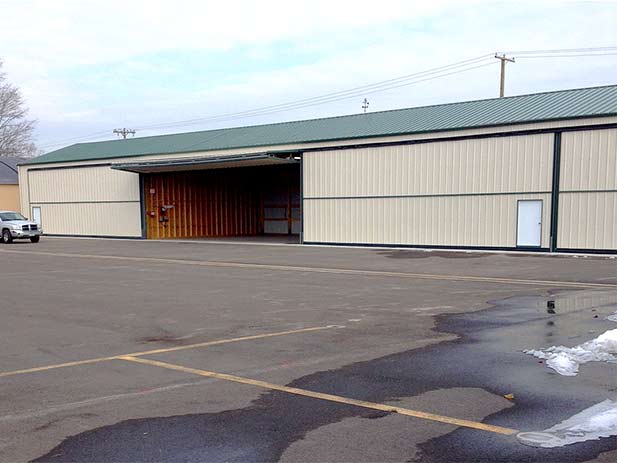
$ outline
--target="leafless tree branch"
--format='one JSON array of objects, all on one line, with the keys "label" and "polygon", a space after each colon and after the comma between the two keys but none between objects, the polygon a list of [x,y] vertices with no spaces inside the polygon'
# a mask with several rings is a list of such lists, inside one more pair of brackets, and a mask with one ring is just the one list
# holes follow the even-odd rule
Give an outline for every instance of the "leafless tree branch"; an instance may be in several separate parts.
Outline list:
[{"label": "leafless tree branch", "polygon": [[19,157],[31,157],[37,155],[38,151],[33,141],[33,132],[36,124],[35,120],[27,119],[28,110],[25,105],[23,98],[18,88],[7,82],[5,73],[2,72],[2,62],[0,59],[0,156]]}]

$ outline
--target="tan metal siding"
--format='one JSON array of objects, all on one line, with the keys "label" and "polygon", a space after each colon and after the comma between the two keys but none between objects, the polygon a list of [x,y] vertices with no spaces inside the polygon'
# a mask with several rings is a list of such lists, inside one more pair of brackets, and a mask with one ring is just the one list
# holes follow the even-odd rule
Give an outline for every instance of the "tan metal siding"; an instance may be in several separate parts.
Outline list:
[{"label": "tan metal siding", "polygon": [[321,242],[445,246],[516,247],[517,199],[543,199],[542,247],[548,247],[550,227],[550,195],[552,172],[553,134],[534,135],[436,142],[420,144],[304,153],[305,241]]},{"label": "tan metal siding", "polygon": [[604,130],[569,132],[562,135],[558,228],[558,247],[566,249],[594,249],[617,250],[617,129],[606,129]]},{"label": "tan metal siding", "polygon": [[[21,208],[19,190],[19,186],[15,184],[0,184],[0,210],[7,210],[20,212]],[[24,211],[26,216],[30,212]]]},{"label": "tan metal siding", "polygon": [[44,232],[48,234],[119,236],[141,237],[141,216],[139,182],[138,174],[112,170],[109,166],[88,167],[42,170],[20,171],[20,178],[26,178],[29,191],[28,211],[34,206],[41,206],[42,225]]},{"label": "tan metal siding", "polygon": [[586,193],[561,193],[559,201],[558,236],[558,247],[566,249],[584,249],[617,250],[617,192],[588,192]]},{"label": "tan metal siding", "polygon": [[304,193],[305,198],[320,197],[379,196],[478,193],[527,192],[551,191],[553,134],[542,135],[507,137],[429,143],[306,153],[304,160],[304,169],[311,174],[305,176]]},{"label": "tan metal siding", "polygon": [[32,206],[40,206],[42,227],[45,234],[59,234],[93,236],[141,237],[140,203],[84,203],[42,204],[32,203]]},{"label": "tan metal siding", "polygon": [[560,191],[585,190],[617,190],[617,129],[608,129],[604,130],[570,132],[562,134],[561,163]]},{"label": "tan metal siding", "polygon": [[139,201],[139,178],[137,174],[114,170],[107,166],[95,167],[30,171],[28,175],[30,184],[30,199],[31,203],[40,202],[85,202],[108,201]]},{"label": "tan metal siding", "polygon": [[29,186],[28,180],[27,178],[28,172],[26,167],[18,166],[19,192],[20,198],[21,210],[29,213],[30,207],[28,190]]},{"label": "tan metal siding", "polygon": [[328,199],[304,201],[305,230],[304,240],[310,242],[452,246],[514,247],[516,242],[517,199],[543,199],[542,226],[542,246],[547,247],[549,242],[550,194],[521,194],[513,195],[455,196],[388,198]]}]

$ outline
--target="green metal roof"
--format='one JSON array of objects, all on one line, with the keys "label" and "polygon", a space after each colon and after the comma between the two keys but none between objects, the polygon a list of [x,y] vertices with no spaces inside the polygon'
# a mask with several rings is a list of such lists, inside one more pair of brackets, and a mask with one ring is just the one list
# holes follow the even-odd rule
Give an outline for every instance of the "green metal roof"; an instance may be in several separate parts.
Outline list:
[{"label": "green metal roof", "polygon": [[437,105],[327,118],[212,130],[118,140],[75,144],[46,154],[28,161],[23,164],[39,164],[74,161],[105,160],[117,158],[157,154],[183,153],[277,145],[297,144],[444,131],[600,116],[617,116],[617,85],[577,89]]}]

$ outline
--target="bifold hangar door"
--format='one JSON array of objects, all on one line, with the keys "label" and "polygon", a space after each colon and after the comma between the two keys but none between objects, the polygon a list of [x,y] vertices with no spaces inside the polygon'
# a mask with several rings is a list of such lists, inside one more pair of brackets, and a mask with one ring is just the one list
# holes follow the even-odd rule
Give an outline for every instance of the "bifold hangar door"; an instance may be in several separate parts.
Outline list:
[{"label": "bifold hangar door", "polygon": [[[305,152],[303,158],[303,188],[304,242],[311,243],[507,248],[526,247],[545,250],[549,247],[554,134],[543,134],[482,138],[324,151]],[[530,200],[539,214],[536,240],[517,241],[519,201]]]},{"label": "bifold hangar door", "polygon": [[561,137],[559,195],[557,241],[557,250],[591,250],[613,252],[617,251],[617,129],[583,130],[563,133]]},{"label": "bifold hangar door", "polygon": [[120,237],[140,238],[142,234],[141,224],[139,176],[133,173],[112,170],[108,165],[85,165],[83,166],[68,166],[45,168],[28,168],[26,175],[27,180],[23,185],[22,199],[24,203],[22,212],[27,216],[32,217],[36,214],[45,234],[54,235]]}]

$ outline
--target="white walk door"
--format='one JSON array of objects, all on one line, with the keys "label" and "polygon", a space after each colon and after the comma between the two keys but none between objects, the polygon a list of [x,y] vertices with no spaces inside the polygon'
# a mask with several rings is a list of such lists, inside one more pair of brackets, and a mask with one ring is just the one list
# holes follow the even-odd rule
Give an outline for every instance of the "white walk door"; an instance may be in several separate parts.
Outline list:
[{"label": "white walk door", "polygon": [[41,225],[41,208],[39,207],[32,207],[32,220],[38,224],[39,225]]},{"label": "white walk door", "polygon": [[526,247],[541,247],[542,216],[542,200],[518,200],[517,230],[517,246]]}]

